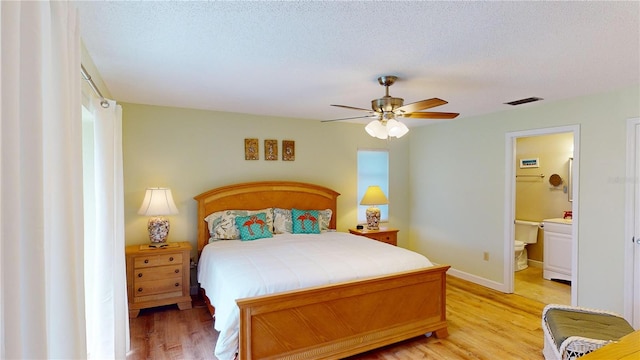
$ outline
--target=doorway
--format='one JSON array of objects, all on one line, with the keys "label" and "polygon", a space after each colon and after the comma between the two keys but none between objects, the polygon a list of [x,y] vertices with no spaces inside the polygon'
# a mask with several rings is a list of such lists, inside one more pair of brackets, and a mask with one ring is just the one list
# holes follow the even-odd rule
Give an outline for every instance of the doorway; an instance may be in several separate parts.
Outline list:
[{"label": "doorway", "polygon": [[[538,129],[507,133],[505,155],[505,191],[505,262],[504,275],[506,292],[515,293],[544,302],[558,302],[558,297],[566,299],[566,304],[577,304],[577,268],[578,216],[577,212],[579,173],[579,126],[572,126]],[[566,279],[571,283],[569,300],[567,299],[568,291],[566,283],[555,284],[542,278],[544,262],[544,241],[543,230],[539,228],[537,242],[527,245],[529,268],[515,272],[516,268],[522,269],[514,260],[515,219],[538,222],[551,218],[564,218],[565,211],[571,211],[573,220],[567,226],[570,232],[567,238],[566,256],[570,258],[571,267]],[[535,286],[543,288],[523,288],[516,285],[516,278],[529,282],[536,276]],[[549,301],[540,298],[548,291],[550,296]],[[555,292],[556,288],[565,293],[564,297]]]}]

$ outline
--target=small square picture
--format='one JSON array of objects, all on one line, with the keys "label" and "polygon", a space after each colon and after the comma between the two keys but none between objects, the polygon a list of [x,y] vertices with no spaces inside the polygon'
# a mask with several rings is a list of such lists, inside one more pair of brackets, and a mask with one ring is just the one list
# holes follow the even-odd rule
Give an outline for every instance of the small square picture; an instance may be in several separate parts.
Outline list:
[{"label": "small square picture", "polygon": [[282,140],[282,160],[285,161],[294,161],[295,159],[295,141],[289,140]]},{"label": "small square picture", "polygon": [[264,141],[265,151],[265,160],[278,160],[278,141],[269,139]]},{"label": "small square picture", "polygon": [[539,158],[529,158],[525,159],[520,159],[520,168],[538,168],[539,166]]},{"label": "small square picture", "polygon": [[259,158],[259,150],[258,139],[256,138],[248,138],[244,140],[245,142],[245,160],[258,160]]}]

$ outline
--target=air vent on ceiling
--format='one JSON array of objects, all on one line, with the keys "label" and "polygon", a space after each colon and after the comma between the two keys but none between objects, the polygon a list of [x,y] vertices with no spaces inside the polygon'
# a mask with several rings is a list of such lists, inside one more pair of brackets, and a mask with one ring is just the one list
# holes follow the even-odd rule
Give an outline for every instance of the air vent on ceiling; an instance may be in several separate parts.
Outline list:
[{"label": "air vent on ceiling", "polygon": [[537,101],[543,100],[543,98],[535,97],[528,97],[530,98],[526,98],[509,102],[505,103],[505,104],[514,106]]}]

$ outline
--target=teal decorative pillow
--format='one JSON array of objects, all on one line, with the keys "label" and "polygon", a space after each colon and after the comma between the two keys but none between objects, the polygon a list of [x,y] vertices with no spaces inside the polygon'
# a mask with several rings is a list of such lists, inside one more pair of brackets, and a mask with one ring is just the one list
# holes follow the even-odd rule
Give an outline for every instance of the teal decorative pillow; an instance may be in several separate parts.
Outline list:
[{"label": "teal decorative pillow", "polygon": [[266,213],[267,224],[270,230],[273,226],[273,212],[272,207],[260,210],[224,210],[212,213],[205,218],[206,223],[207,221],[210,237],[214,240],[227,240],[240,239],[240,233],[235,221],[236,217],[241,216],[248,216],[262,213]]},{"label": "teal decorative pillow", "polygon": [[241,240],[252,240],[264,238],[269,238],[273,236],[267,222],[266,213],[259,213],[254,215],[244,216],[239,216],[235,218],[236,225],[239,231]]},{"label": "teal decorative pillow", "polygon": [[[292,233],[293,231],[293,227],[291,210],[289,209],[273,208],[273,215],[274,232],[275,234]],[[329,229],[329,224],[331,220],[332,214],[332,209],[327,209],[325,210],[318,210],[319,217],[320,231],[325,231]]]},{"label": "teal decorative pillow", "polygon": [[307,210],[291,209],[292,217],[292,229],[293,234],[317,234],[321,232],[320,227],[320,218],[318,210]]}]

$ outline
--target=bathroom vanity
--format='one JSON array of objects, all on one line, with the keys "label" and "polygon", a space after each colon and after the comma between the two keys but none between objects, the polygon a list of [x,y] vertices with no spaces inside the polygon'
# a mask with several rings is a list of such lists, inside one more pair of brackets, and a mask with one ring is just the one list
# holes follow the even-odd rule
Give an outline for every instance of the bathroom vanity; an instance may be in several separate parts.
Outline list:
[{"label": "bathroom vanity", "polygon": [[555,218],[553,219],[547,219],[543,220],[544,241],[543,278],[549,280],[553,279],[571,281],[572,259],[572,219]]}]

